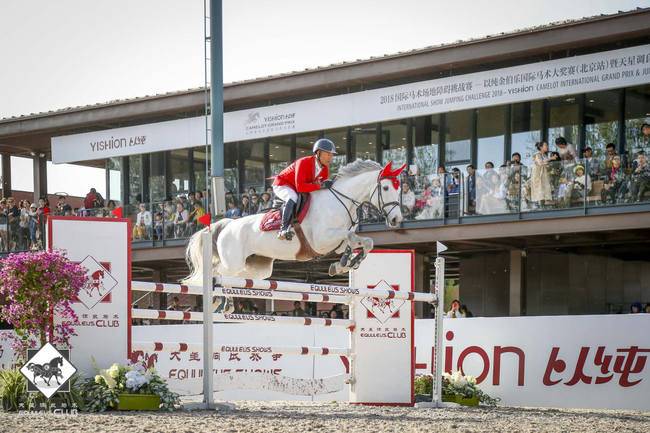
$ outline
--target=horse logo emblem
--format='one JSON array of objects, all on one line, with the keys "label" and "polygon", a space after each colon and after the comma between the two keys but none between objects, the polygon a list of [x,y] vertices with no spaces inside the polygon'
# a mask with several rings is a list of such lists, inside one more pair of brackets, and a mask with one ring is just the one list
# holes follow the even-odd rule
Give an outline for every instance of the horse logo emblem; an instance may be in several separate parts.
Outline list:
[{"label": "horse logo emblem", "polygon": [[69,380],[77,371],[76,367],[68,361],[69,355],[69,349],[58,350],[49,343],[38,349],[28,349],[28,362],[19,370],[27,380],[27,392],[41,392],[46,398],[50,398],[55,392],[69,392]]},{"label": "horse logo emblem", "polygon": [[91,256],[87,256],[80,264],[88,269],[89,280],[79,292],[77,296],[78,300],[86,306],[89,310],[106,297],[117,284],[117,280],[111,275],[108,269]]},{"label": "horse logo emblem", "polygon": [[245,120],[245,125],[256,123],[260,117],[260,115],[259,111],[254,111],[249,113],[248,113],[246,121]]},{"label": "horse logo emblem", "polygon": [[[373,298],[368,297],[363,299],[359,302],[367,309],[367,318],[375,317],[380,323],[384,323],[393,317],[399,317],[399,310],[406,301],[405,300]],[[371,289],[394,290],[399,290],[399,286],[392,286],[382,279],[377,285],[367,287]]]}]

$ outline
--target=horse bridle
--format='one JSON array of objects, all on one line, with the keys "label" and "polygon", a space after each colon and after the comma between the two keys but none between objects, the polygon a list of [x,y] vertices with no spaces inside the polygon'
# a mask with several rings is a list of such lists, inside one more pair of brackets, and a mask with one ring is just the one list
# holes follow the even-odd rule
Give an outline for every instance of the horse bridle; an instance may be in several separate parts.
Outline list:
[{"label": "horse bridle", "polygon": [[[375,187],[368,200],[360,202],[338,191],[332,187],[329,189],[346,210],[351,222],[350,230],[351,229],[363,220],[357,216],[357,220],[354,219],[350,211],[340,197],[342,197],[352,202],[355,207],[359,208],[366,205],[382,214],[387,220],[389,215],[395,208],[401,206],[398,201],[385,202],[382,194],[381,181],[385,179],[391,179],[399,181],[398,176],[382,176],[380,171]],[[379,208],[372,203],[373,197],[377,192]],[[386,207],[391,206],[390,210],[386,211]]]}]

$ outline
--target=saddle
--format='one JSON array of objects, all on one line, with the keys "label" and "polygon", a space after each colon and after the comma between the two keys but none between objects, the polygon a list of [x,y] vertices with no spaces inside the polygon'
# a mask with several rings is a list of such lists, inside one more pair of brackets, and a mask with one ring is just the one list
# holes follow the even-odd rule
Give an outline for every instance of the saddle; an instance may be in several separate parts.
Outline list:
[{"label": "saddle", "polygon": [[[284,204],[283,200],[276,199],[273,204],[272,208],[268,209],[260,224],[261,231],[279,231],[282,225],[282,220],[281,211]],[[301,223],[305,217],[309,209],[310,201],[311,197],[309,193],[305,194],[299,194],[292,220],[292,225],[294,228],[296,223]]]},{"label": "saddle", "polygon": [[[300,244],[300,248],[296,256],[296,261],[308,261],[319,257],[322,255],[313,250],[307,239],[300,225],[307,214],[309,209],[311,196],[308,192],[307,194],[299,194],[298,203],[296,203],[296,210],[292,219],[292,225]],[[282,225],[281,208],[283,202],[280,200],[274,202],[274,207],[270,209],[263,218],[260,224],[261,231],[279,231]]]}]

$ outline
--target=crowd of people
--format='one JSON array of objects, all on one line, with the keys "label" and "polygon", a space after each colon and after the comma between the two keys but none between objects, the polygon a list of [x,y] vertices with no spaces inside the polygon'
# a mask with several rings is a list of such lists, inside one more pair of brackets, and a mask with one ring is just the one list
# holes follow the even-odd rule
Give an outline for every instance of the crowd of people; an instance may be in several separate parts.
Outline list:
[{"label": "crowd of people", "polygon": [[585,206],[585,201],[590,205],[610,205],[650,201],[650,164],[644,149],[631,154],[619,155],[615,143],[606,144],[606,154],[597,159],[589,146],[582,150],[582,157],[578,158],[576,148],[563,137],[559,137],[554,141],[558,151],[550,151],[548,142],[537,142],[531,165],[524,165],[520,154],[516,152],[511,155],[511,159],[497,169],[492,162],[487,162],[480,172],[471,164],[462,175],[457,167],[448,173],[440,166],[436,175],[411,175],[403,174],[401,190],[402,212],[406,219],[431,219],[442,218],[444,212],[449,212],[449,204],[461,203],[465,215],[485,215],[514,212],[520,210],[525,211]]},{"label": "crowd of people", "polygon": [[198,220],[205,215],[209,206],[205,199],[206,193],[198,191],[188,194],[180,194],[174,199],[170,197],[165,198],[162,203],[153,204],[153,212],[149,209],[149,205],[145,203],[139,203],[132,235],[134,241],[145,240],[158,240],[188,237],[206,226]]},{"label": "crowd of people", "polygon": [[273,207],[274,196],[272,187],[267,188],[264,192],[258,194],[255,188],[251,186],[248,190],[247,194],[242,195],[239,201],[230,189],[226,191],[226,204],[228,208],[226,217],[236,219],[258,213],[264,212]]}]

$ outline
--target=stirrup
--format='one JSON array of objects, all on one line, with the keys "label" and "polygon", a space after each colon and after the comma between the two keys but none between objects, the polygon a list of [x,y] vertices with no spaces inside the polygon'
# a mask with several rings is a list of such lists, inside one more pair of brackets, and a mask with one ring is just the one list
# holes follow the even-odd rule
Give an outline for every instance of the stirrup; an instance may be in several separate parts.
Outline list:
[{"label": "stirrup", "polygon": [[291,241],[294,235],[294,232],[289,228],[285,228],[287,229],[281,229],[278,233],[278,239],[283,240]]}]

